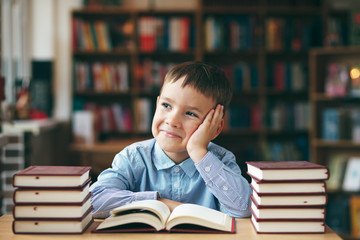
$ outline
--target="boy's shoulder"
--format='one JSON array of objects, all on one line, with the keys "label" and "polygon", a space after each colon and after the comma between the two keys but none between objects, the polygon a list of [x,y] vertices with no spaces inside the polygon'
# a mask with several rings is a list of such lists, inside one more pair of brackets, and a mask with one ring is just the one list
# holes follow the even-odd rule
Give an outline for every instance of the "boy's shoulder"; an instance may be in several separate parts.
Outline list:
[{"label": "boy's shoulder", "polygon": [[212,142],[210,142],[207,149],[211,152],[219,157],[221,157],[225,155],[227,153],[231,153],[230,151],[223,147]]},{"label": "boy's shoulder", "polygon": [[154,146],[156,142],[155,138],[150,138],[152,139],[148,139],[135,142],[127,146],[126,148],[129,149],[147,148],[153,148],[153,146]]}]

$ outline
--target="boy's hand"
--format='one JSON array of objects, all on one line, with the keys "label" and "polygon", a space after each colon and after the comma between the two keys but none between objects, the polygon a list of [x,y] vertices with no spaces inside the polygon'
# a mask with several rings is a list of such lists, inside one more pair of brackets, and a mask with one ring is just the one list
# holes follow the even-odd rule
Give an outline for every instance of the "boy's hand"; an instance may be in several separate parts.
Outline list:
[{"label": "boy's hand", "polygon": [[169,208],[171,212],[178,206],[182,204],[183,203],[178,202],[168,199],[162,198],[158,198],[157,200],[162,202],[166,204]]},{"label": "boy's hand", "polygon": [[210,141],[216,137],[220,133],[221,129],[221,124],[223,117],[223,106],[218,103],[216,109],[211,109],[205,118],[202,124],[200,124],[196,131],[192,135],[189,140],[186,147],[189,155],[191,159],[195,162],[200,162],[207,152],[207,147]]}]

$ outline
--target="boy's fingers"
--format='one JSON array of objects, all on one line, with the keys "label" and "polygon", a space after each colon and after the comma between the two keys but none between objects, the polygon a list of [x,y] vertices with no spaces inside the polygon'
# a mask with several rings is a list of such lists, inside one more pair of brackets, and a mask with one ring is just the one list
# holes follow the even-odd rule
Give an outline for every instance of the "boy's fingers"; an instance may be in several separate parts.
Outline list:
[{"label": "boy's fingers", "polygon": [[215,123],[219,122],[220,121],[221,121],[223,113],[223,106],[219,104],[218,104],[215,111],[213,119],[214,119]]}]

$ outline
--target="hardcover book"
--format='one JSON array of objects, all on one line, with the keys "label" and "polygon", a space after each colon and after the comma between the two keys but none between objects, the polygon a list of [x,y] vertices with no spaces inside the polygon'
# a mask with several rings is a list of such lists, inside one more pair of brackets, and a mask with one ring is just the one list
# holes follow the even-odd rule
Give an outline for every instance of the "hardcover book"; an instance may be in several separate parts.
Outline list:
[{"label": "hardcover book", "polygon": [[267,181],[259,182],[254,179],[252,179],[251,184],[250,184],[254,191],[258,192],[259,193],[325,193],[326,191],[326,185],[324,181],[317,181],[311,182],[307,181],[291,182],[281,182],[275,181],[277,182]]},{"label": "hardcover book", "polygon": [[235,219],[219,211],[202,206],[193,204],[183,204],[177,207],[171,212],[165,204],[156,200],[142,200],[114,209],[110,212],[111,216],[107,218],[91,231],[96,233],[107,232],[156,232],[160,231],[169,232],[203,232],[201,233],[210,232],[235,233]]},{"label": "hardcover book", "polygon": [[54,188],[59,187],[63,188],[67,187],[72,188],[79,187],[83,187],[89,180],[89,174],[91,167],[77,166],[31,166],[17,173],[13,177],[13,186],[21,188],[34,188],[49,187]]},{"label": "hardcover book", "polygon": [[82,188],[69,189],[67,188],[63,189],[55,188],[57,189],[50,188],[44,189],[45,188],[38,189],[22,188],[14,190],[13,200],[15,204],[28,203],[32,203],[30,204],[37,203],[80,203],[91,194],[89,191],[90,181],[88,184]]},{"label": "hardcover book", "polygon": [[42,218],[47,219],[70,218],[80,218],[84,216],[92,207],[90,200],[91,195],[89,194],[84,200],[83,202],[77,203],[34,203],[16,204],[13,208],[13,217],[16,219],[32,219],[36,218],[38,219]]},{"label": "hardcover book", "polygon": [[325,180],[329,178],[329,171],[327,167],[321,165],[306,161],[252,161],[247,163],[248,170],[248,174],[254,179],[259,182],[262,181],[294,181],[305,180],[303,181]]},{"label": "hardcover book", "polygon": [[280,206],[256,206],[256,202],[252,202],[250,208],[253,215],[258,219],[284,219],[288,220],[301,219],[310,219],[325,220],[326,211],[324,207],[306,207],[308,206],[303,207],[297,206],[298,207]]},{"label": "hardcover book", "polygon": [[87,212],[84,217],[80,218],[62,219],[64,218],[52,219],[36,219],[38,218],[28,219],[14,220],[12,226],[14,234],[27,234],[32,233],[53,234],[53,233],[60,234],[79,234],[84,232],[87,228],[93,221],[92,217],[91,208]]},{"label": "hardcover book", "polygon": [[258,233],[282,233],[280,234],[289,233],[325,233],[325,222],[322,220],[285,220],[271,219],[267,219],[259,220],[261,219],[256,219],[254,215],[251,218],[251,222]]},{"label": "hardcover book", "polygon": [[327,195],[325,194],[270,194],[265,194],[267,195],[261,194],[261,195],[253,191],[252,195],[250,196],[251,200],[257,204],[259,206],[325,206],[327,202]]}]

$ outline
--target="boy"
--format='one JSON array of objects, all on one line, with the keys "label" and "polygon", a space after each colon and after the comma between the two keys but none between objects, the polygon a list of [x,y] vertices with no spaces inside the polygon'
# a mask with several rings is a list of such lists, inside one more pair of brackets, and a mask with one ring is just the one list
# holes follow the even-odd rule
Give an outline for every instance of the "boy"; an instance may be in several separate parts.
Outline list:
[{"label": "boy", "polygon": [[173,67],[165,77],[163,86],[157,99],[156,110],[153,118],[152,129],[153,139],[135,143],[127,147],[115,156],[111,168],[105,170],[99,175],[98,180],[91,186],[93,211],[94,217],[102,218],[108,216],[110,209],[136,201],[148,199],[157,199],[168,205],[170,210],[182,203],[193,203],[219,210],[235,217],[250,217],[249,203],[250,187],[247,181],[241,176],[241,172],[232,153],[210,141],[219,135],[224,125],[224,113],[231,100],[232,92],[229,82],[224,73],[215,66],[198,62],[187,62]]}]

